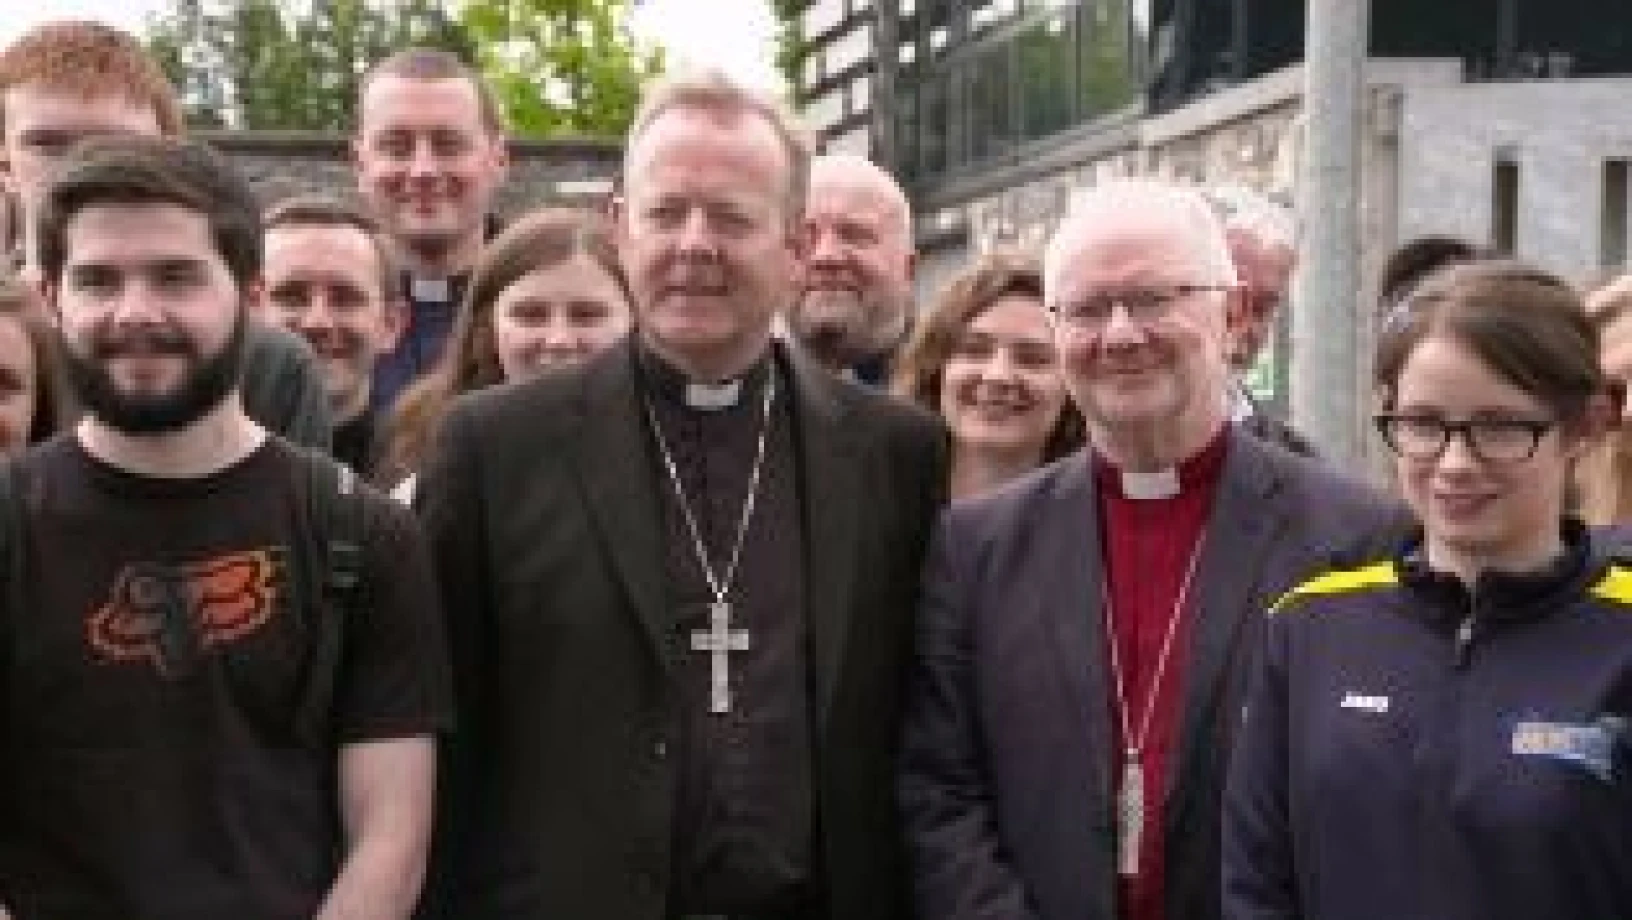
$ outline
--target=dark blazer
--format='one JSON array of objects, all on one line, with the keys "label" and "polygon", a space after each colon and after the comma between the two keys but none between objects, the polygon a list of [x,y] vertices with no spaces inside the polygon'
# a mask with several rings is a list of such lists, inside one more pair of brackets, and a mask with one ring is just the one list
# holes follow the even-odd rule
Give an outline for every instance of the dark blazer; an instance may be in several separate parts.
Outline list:
[{"label": "dark blazer", "polygon": [[[660,471],[643,420],[632,345],[625,343],[578,369],[478,394],[456,404],[419,486],[418,500],[442,577],[460,708],[461,735],[450,749],[430,901],[448,917],[514,920],[663,920],[669,883],[671,822],[677,770],[666,738],[674,665],[685,653],[667,628]],[[893,920],[908,914],[908,878],[893,780],[921,565],[947,479],[946,438],[936,418],[836,377],[784,348],[790,377],[805,528],[808,650],[813,688],[817,856],[830,917]]]},{"label": "dark blazer", "polygon": [[[1081,451],[990,495],[955,504],[945,515],[929,555],[906,729],[900,790],[912,853],[918,917],[932,920],[1116,920],[1115,839],[1110,696],[1100,607],[1102,560],[1098,506],[1089,456]],[[1182,679],[1185,697],[1177,746],[1166,782],[1166,915],[1187,920],[1219,917],[1219,798],[1248,662],[1256,653],[1262,616],[1274,598],[1322,566],[1380,553],[1404,524],[1399,509],[1313,460],[1298,457],[1232,427],[1222,477],[1206,527]]]}]

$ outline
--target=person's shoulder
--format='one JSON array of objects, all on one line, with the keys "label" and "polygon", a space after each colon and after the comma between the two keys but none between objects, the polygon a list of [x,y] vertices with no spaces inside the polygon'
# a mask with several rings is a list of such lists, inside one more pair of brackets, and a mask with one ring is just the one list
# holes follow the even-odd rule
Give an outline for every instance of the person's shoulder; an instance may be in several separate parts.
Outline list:
[{"label": "person's shoulder", "polygon": [[[1088,457],[1079,451],[1029,471],[980,494],[956,499],[949,503],[943,515],[943,526],[951,530],[985,533],[989,535],[1027,532],[1040,521],[1039,510],[1078,498],[1085,500],[1092,494]],[[1092,514],[1091,506],[1070,512]]]},{"label": "person's shoulder", "polygon": [[1286,486],[1302,497],[1345,508],[1366,508],[1381,512],[1396,509],[1397,504],[1371,485],[1321,457],[1294,452],[1280,445],[1246,433],[1235,440],[1235,447],[1253,454],[1257,460],[1271,469]]},{"label": "person's shoulder", "polygon": [[820,376],[810,373],[803,375],[814,379],[810,386],[822,388],[828,396],[844,407],[846,419],[911,440],[936,441],[945,438],[946,428],[940,416],[909,400],[899,397],[886,390],[824,371]]},{"label": "person's shoulder", "polygon": [[449,407],[447,427],[463,429],[478,439],[487,437],[514,438],[531,436],[548,438],[579,416],[588,366],[578,366],[547,371],[526,380],[498,384],[460,395]]},{"label": "person's shoulder", "polygon": [[1304,548],[1331,562],[1359,562],[1375,560],[1393,552],[1416,525],[1414,517],[1404,503],[1325,460],[1293,453],[1245,434],[1239,442],[1273,471],[1278,483],[1278,501],[1291,509],[1291,518],[1305,542]]},{"label": "person's shoulder", "polygon": [[263,366],[292,365],[305,365],[315,362],[315,356],[306,342],[297,335],[279,326],[251,318],[245,320],[245,359],[247,363]]},{"label": "person's shoulder", "polygon": [[1392,558],[1371,561],[1360,564],[1329,567],[1306,578],[1285,592],[1270,605],[1270,616],[1286,619],[1299,616],[1310,616],[1370,605],[1380,597],[1397,591],[1402,586],[1397,564]]},{"label": "person's shoulder", "polygon": [[324,495],[308,496],[316,506],[343,513],[346,509],[343,503],[353,503],[363,532],[358,536],[414,531],[417,524],[409,508],[390,497],[340,461],[271,433],[264,449],[272,452],[272,459],[280,476],[291,477],[288,481],[305,482],[304,489],[323,489]]}]

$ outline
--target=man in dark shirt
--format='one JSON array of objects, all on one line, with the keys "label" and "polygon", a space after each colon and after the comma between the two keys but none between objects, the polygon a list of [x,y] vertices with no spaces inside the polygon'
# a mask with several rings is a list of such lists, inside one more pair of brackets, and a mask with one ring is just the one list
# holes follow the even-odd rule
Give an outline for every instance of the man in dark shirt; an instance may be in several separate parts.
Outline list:
[{"label": "man in dark shirt", "polygon": [[392,55],[373,67],[362,81],[353,150],[358,188],[392,245],[394,259],[404,270],[401,291],[409,307],[406,334],[379,361],[371,400],[376,407],[389,407],[402,390],[437,363],[461,301],[468,278],[485,242],[493,199],[507,172],[508,154],[497,103],[477,73],[448,52],[413,47]]},{"label": "man in dark shirt", "polygon": [[[447,724],[446,673],[433,588],[419,534],[401,507],[376,493],[346,488],[337,468],[266,432],[244,413],[238,388],[248,290],[259,282],[261,244],[256,203],[243,181],[202,144],[123,135],[81,145],[43,199],[38,246],[46,294],[62,326],[64,368],[85,410],[82,421],[8,468],[4,610],[6,719],[1,730],[0,900],[21,920],[160,916],[169,920],[336,920],[361,916],[404,920],[416,903],[430,830],[435,734]],[[344,539],[356,581],[340,604],[331,575]]]},{"label": "man in dark shirt", "polygon": [[379,414],[370,401],[374,368],[379,357],[393,348],[405,325],[405,307],[399,297],[387,248],[372,220],[344,202],[325,196],[310,195],[291,198],[275,204],[265,215],[265,281],[259,296],[260,313],[267,321],[302,336],[323,363],[330,407],[335,419],[332,454],[361,475],[370,476],[375,458]]},{"label": "man in dark shirt", "polygon": [[638,317],[635,336],[582,366],[479,394],[454,407],[418,491],[448,609],[462,727],[451,757],[438,846],[440,915],[468,920],[654,920],[699,916],[785,920],[904,920],[908,913],[892,774],[919,563],[946,478],[944,431],[933,417],[829,373],[770,333],[777,312],[788,305],[807,245],[800,218],[808,154],[793,123],[775,104],[712,73],[655,87],[634,121],[615,218]]},{"label": "man in dark shirt", "polygon": [[[58,163],[80,139],[109,134],[178,136],[183,130],[181,111],[172,88],[133,36],[93,22],[59,21],[37,26],[0,52],[0,179],[22,209],[24,232],[18,242],[23,276],[38,287],[39,275],[34,242],[37,209]],[[270,430],[304,446],[326,451],[330,436],[330,418],[317,361],[298,338],[253,320],[246,326],[243,395],[248,414]]]}]

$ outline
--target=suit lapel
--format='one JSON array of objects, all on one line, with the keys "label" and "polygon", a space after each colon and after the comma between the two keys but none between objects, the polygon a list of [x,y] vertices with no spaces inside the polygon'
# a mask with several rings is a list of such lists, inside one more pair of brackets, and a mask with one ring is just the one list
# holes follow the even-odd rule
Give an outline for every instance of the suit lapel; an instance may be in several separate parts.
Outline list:
[{"label": "suit lapel", "polygon": [[1210,752],[1201,749],[1210,739],[1208,720],[1216,716],[1216,705],[1239,633],[1250,618],[1266,614],[1257,602],[1264,564],[1285,523],[1286,508],[1275,498],[1280,480],[1254,440],[1231,425],[1229,450],[1205,531],[1205,541],[1197,575],[1197,591],[1183,686],[1184,700],[1176,756],[1170,758],[1165,789],[1170,816],[1177,814],[1176,797],[1186,790],[1179,778],[1198,764],[1214,762]]},{"label": "suit lapel", "polygon": [[1111,788],[1106,751],[1114,739],[1106,702],[1109,685],[1105,671],[1103,616],[1103,556],[1099,528],[1099,510],[1089,457],[1085,450],[1063,461],[1051,495],[1037,509],[1043,517],[1038,536],[1038,589],[1046,593],[1040,600],[1052,627],[1051,655],[1067,701],[1075,708],[1075,721],[1084,731],[1070,735],[1081,744],[1079,762],[1087,765],[1093,801],[1109,801]]},{"label": "suit lapel", "polygon": [[803,481],[801,495],[805,524],[806,596],[818,724],[824,726],[836,685],[850,623],[858,541],[858,508],[864,500],[854,440],[845,425],[846,408],[831,379],[795,348],[783,349],[790,378]]},{"label": "suit lapel", "polygon": [[644,422],[643,405],[637,385],[632,336],[625,344],[611,350],[586,368],[575,464],[583,486],[589,510],[660,662],[669,660],[662,653],[666,628],[663,523]]}]

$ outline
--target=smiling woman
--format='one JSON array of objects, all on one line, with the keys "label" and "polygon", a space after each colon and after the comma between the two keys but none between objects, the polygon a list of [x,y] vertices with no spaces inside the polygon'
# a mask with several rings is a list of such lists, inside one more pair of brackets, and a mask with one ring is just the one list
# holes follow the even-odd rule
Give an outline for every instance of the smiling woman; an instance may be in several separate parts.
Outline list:
[{"label": "smiling woman", "polygon": [[[437,368],[402,395],[390,419],[386,452],[377,478],[383,482],[410,482],[450,403],[459,395],[503,382],[523,379],[549,368],[576,364],[611,345],[627,333],[633,320],[628,285],[600,217],[584,211],[548,207],[522,216],[487,246],[478,261],[448,345]],[[404,499],[412,495],[411,484],[395,494]]]},{"label": "smiling woman", "polygon": [[1479,917],[1485,920],[1632,916],[1632,828],[1624,804],[1632,800],[1632,615],[1632,568],[1566,511],[1570,467],[1599,437],[1613,412],[1611,388],[1598,359],[1598,335],[1575,291],[1552,275],[1516,263],[1486,262],[1451,267],[1427,278],[1396,309],[1379,335],[1374,378],[1383,406],[1377,421],[1418,526],[1383,562],[1321,574],[1288,592],[1272,609],[1228,783],[1223,834],[1224,919],[1278,917],[1290,920],[1367,920],[1378,917]]},{"label": "smiling woman", "polygon": [[951,430],[953,442],[951,494],[956,498],[980,493],[1034,467],[1066,455],[1084,444],[1084,425],[1080,413],[1067,399],[1049,322],[1043,306],[1041,268],[1037,260],[1017,254],[989,255],[950,284],[900,356],[894,387],[897,392],[942,415]]}]

